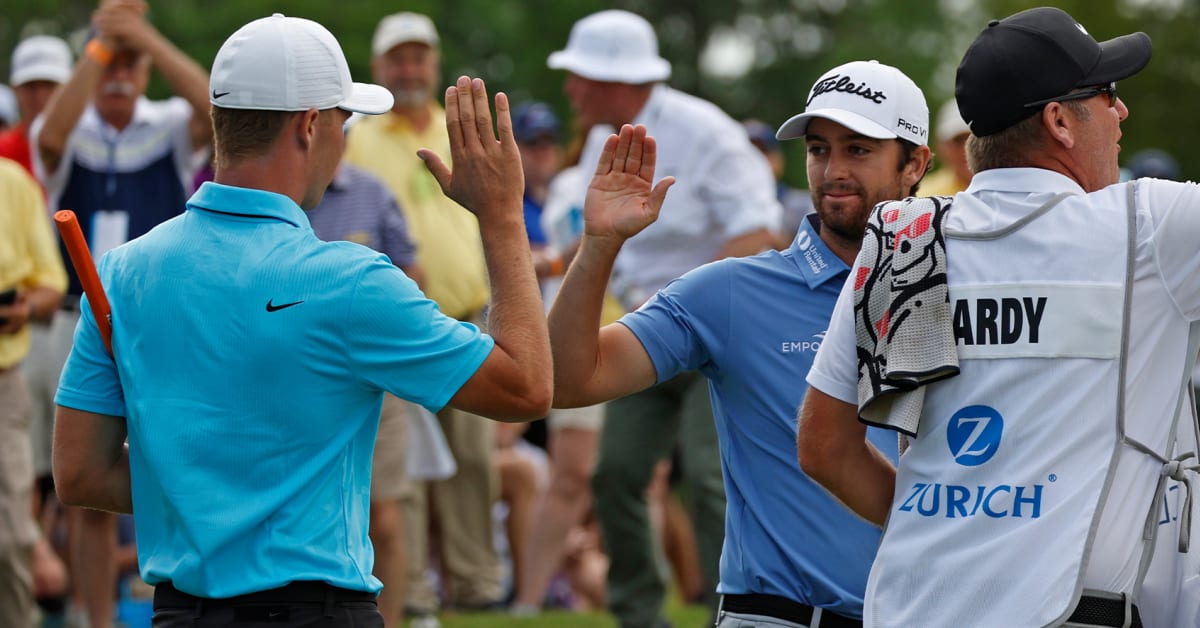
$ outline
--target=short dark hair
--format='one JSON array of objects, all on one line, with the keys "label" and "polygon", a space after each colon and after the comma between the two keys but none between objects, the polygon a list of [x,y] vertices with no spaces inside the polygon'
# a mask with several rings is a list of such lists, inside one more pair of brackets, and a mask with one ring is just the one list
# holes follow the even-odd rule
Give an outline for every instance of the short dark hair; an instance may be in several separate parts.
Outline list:
[{"label": "short dark hair", "polygon": [[298,112],[234,109],[214,106],[210,108],[214,132],[214,164],[219,169],[247,158],[262,155],[276,140],[290,117]]},{"label": "short dark hair", "polygon": [[[1024,119],[1001,131],[982,137],[971,135],[968,139],[966,146],[967,159],[969,168],[976,173],[991,169],[1021,167],[1025,167],[1031,164],[1030,155],[1043,147],[1046,139],[1042,131],[1042,118],[1040,109],[1038,114]],[[1090,119],[1091,112],[1082,101],[1062,101],[1061,104],[1072,111],[1075,116],[1082,120]]]},{"label": "short dark hair", "polygon": [[[898,170],[902,171],[907,163],[911,160],[914,152],[918,147],[917,143],[901,138],[896,138],[900,145],[901,151]],[[926,164],[925,171],[913,186],[909,189],[908,196],[916,196],[921,180],[930,169],[932,165],[932,160]]]}]

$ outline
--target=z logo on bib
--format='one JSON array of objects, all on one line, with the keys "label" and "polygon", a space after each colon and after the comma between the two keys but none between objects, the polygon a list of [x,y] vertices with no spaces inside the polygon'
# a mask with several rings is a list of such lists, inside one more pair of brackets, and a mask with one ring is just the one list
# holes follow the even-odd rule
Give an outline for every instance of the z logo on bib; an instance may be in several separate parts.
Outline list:
[{"label": "z logo on bib", "polygon": [[979,466],[990,460],[999,448],[1003,430],[1003,419],[997,411],[989,406],[975,405],[962,408],[952,416],[947,426],[947,440],[950,451],[957,463],[964,466]]}]

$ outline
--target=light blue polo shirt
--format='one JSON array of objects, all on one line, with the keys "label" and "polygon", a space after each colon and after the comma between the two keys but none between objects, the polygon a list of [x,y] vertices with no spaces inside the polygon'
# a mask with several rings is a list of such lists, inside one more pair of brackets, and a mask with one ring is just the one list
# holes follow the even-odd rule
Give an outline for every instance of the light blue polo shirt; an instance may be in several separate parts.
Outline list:
[{"label": "light blue polo shirt", "polygon": [[[805,377],[826,331],[832,310],[850,269],[820,241],[814,223],[806,219],[788,251],[771,251],[749,258],[732,258],[707,264],[668,284],[644,306],[619,320],[636,334],[652,359],[660,383],[686,370],[699,369],[709,380],[721,454],[727,502],[725,535],[720,564],[720,594],[760,593],[780,596],[860,619],[867,576],[879,542],[880,530],[854,515],[800,470],[796,455],[797,409],[806,390]],[[870,428],[868,437],[883,452],[897,458],[896,433]]]},{"label": "light blue polo shirt", "polygon": [[89,309],[85,306],[56,400],[62,406],[127,418],[140,572],[150,585],[170,580],[177,589],[198,596],[219,598],[279,587],[296,580],[316,580],[353,590],[378,591],[382,584],[372,575],[373,551],[367,535],[371,461],[384,389],[436,411],[448,401],[481,365],[495,343],[474,326],[445,317],[387,257],[353,243],[317,240],[302,209],[289,199],[274,193],[205,183],[188,202],[186,212],[104,256],[99,271],[112,306],[114,361],[107,355]]}]

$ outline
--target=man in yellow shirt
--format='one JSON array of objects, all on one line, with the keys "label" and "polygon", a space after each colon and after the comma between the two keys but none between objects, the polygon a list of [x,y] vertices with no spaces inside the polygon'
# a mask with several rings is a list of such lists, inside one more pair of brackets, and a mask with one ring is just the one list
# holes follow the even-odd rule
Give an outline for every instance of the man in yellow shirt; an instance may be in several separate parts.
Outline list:
[{"label": "man in yellow shirt", "polygon": [[50,321],[68,284],[67,278],[51,228],[42,191],[36,182],[14,161],[0,158],[0,626],[31,626],[34,599],[31,569],[33,547],[37,537],[30,509],[33,484],[32,444],[29,434],[31,404],[28,391],[18,367],[30,350],[30,323]]},{"label": "man in yellow shirt", "polygon": [[956,100],[952,98],[943,105],[939,112],[936,126],[937,150],[936,157],[941,165],[938,169],[928,174],[922,182],[920,188],[920,195],[925,196],[940,195],[951,196],[967,188],[973,176],[967,162],[965,145],[971,131],[960,114]]},{"label": "man in yellow shirt", "polygon": [[[416,154],[418,148],[429,148],[449,164],[449,141],[445,127],[445,112],[436,99],[440,63],[439,36],[429,17],[412,13],[399,13],[383,17],[372,39],[372,79],[392,91],[396,102],[390,113],[365,118],[350,126],[345,160],[374,174],[385,182],[397,198],[417,247],[417,259],[424,272],[421,288],[450,317],[480,323],[489,292],[477,218],[441,193],[440,187]],[[431,496],[435,518],[439,523],[439,553],[450,602],[459,607],[483,607],[495,604],[502,595],[500,569],[491,534],[491,505],[498,492],[498,480],[491,463],[495,424],[483,418],[448,408],[437,415],[459,468],[455,477],[423,485],[414,481],[403,502],[408,536],[409,578],[408,606],[421,615],[437,611],[438,599],[425,576],[428,542],[427,511]]]}]

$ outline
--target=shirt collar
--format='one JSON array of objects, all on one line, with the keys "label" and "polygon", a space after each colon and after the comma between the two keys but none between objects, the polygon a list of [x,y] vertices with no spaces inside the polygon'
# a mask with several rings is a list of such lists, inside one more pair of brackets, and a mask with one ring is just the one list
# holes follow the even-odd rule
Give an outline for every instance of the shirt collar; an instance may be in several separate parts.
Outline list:
[{"label": "shirt collar", "polygon": [[657,83],[652,88],[650,96],[639,112],[631,123],[632,125],[642,124],[650,128],[655,128],[658,126],[655,122],[663,109],[664,103],[670,88],[662,83]]},{"label": "shirt collar", "polygon": [[[408,118],[392,111],[388,111],[378,116],[368,116],[358,122],[375,119],[389,132],[415,134],[416,132]],[[428,106],[432,116],[430,126],[424,133],[440,131],[444,133],[445,125],[445,113],[443,108],[435,102],[431,102]]]},{"label": "shirt collar", "polygon": [[263,190],[237,187],[224,185],[213,182],[204,182],[187,202],[188,209],[199,209],[229,215],[274,219],[300,227],[310,226],[305,213],[294,201],[284,195]]},{"label": "shirt collar", "polygon": [[154,122],[160,115],[148,98],[143,95],[136,100],[130,122],[124,130],[118,131],[101,117],[93,102],[89,104],[83,115],[95,119],[91,122],[96,124],[107,132],[115,134],[125,131],[136,126]]},{"label": "shirt collar", "polygon": [[819,236],[818,230],[819,220],[817,214],[808,214],[801,224],[796,236],[788,250],[795,264],[805,279],[810,289],[815,289],[831,279],[838,278],[843,279],[850,268],[837,255],[833,253]]},{"label": "shirt collar", "polygon": [[1086,193],[1076,181],[1058,172],[1041,168],[1001,168],[986,170],[976,173],[965,193],[972,194],[984,191],[1003,192],[1016,192],[1029,194],[1070,192],[1082,195]]}]

